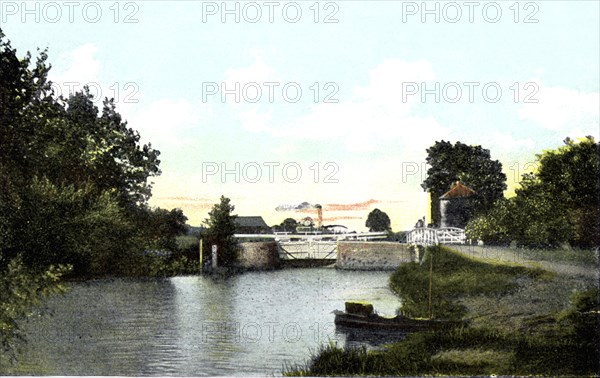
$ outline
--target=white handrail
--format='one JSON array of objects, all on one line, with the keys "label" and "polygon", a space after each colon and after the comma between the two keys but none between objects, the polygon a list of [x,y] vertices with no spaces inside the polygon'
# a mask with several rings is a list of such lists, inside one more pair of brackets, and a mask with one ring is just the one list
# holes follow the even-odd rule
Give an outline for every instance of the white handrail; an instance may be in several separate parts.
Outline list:
[{"label": "white handrail", "polygon": [[420,228],[415,228],[407,234],[407,243],[414,244],[425,245],[448,244],[466,244],[466,236],[464,230],[456,227],[432,228],[422,227]]}]

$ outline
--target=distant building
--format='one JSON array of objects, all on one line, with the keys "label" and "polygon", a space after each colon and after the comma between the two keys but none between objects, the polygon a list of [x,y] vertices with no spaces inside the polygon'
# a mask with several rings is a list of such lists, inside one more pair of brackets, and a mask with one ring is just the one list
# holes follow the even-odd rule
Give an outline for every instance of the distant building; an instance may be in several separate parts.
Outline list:
[{"label": "distant building", "polygon": [[348,233],[349,231],[347,227],[342,225],[327,225],[322,227],[324,228],[326,232],[331,233],[337,234],[342,233]]},{"label": "distant building", "polygon": [[266,234],[271,233],[271,228],[269,227],[261,216],[239,216],[235,219],[236,227],[236,233],[241,234]]},{"label": "distant building", "polygon": [[472,204],[469,197],[475,195],[475,191],[468,187],[457,181],[448,192],[439,197],[440,201],[440,206],[441,218],[440,227],[453,227],[464,228],[469,219],[472,214]]}]

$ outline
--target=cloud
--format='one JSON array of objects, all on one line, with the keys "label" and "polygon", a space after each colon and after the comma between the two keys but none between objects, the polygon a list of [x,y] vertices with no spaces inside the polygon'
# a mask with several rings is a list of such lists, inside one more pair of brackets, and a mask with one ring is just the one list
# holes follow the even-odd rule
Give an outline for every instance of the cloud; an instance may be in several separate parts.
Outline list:
[{"label": "cloud", "polygon": [[[63,55],[59,60],[58,67],[66,67],[65,69],[56,71],[56,75],[51,79],[62,87],[66,89],[65,82],[75,82],[80,84],[77,89],[81,90],[83,85],[91,83],[98,83],[98,76],[101,64],[99,60],[96,59],[95,55],[99,48],[94,43],[89,43],[78,47],[70,52]],[[64,97],[68,97],[68,92],[63,92]]]},{"label": "cloud", "polygon": [[284,211],[300,211],[310,209],[315,209],[316,207],[317,206],[310,203],[306,201],[296,205],[284,204],[283,204],[276,207],[275,210],[279,212]]},{"label": "cloud", "polygon": [[266,131],[271,120],[271,114],[266,112],[264,113],[259,112],[258,109],[253,107],[251,109],[244,111],[238,113],[236,117],[240,122],[243,125],[244,129],[254,132]]},{"label": "cloud", "polygon": [[[287,138],[291,137],[300,140],[326,140],[335,138],[341,141],[349,151],[366,152],[374,150],[380,142],[395,138],[413,147],[423,149],[431,142],[431,136],[444,137],[449,132],[432,117],[420,117],[413,114],[414,105],[420,100],[419,96],[408,96],[404,99],[402,93],[403,83],[419,83],[423,81],[431,81],[435,77],[430,63],[424,60],[409,62],[398,59],[387,59],[369,72],[369,82],[366,86],[353,88],[352,98],[336,103],[319,103],[308,109],[308,113],[276,125],[269,113],[261,113],[256,107],[249,111],[239,111],[238,118],[245,130],[267,132],[277,137]],[[250,69],[237,76],[247,76]],[[254,70],[260,72],[268,72],[263,68]],[[255,62],[252,66],[263,67]]]},{"label": "cloud", "polygon": [[143,140],[149,141],[158,146],[165,145],[178,146],[194,142],[187,140],[185,135],[187,131],[199,126],[200,123],[205,121],[213,115],[211,109],[207,104],[201,103],[193,103],[187,100],[181,99],[176,100],[168,99],[161,99],[150,104],[149,106],[138,109],[129,119],[131,124],[140,132]]},{"label": "cloud", "polygon": [[170,209],[175,208],[179,208],[183,210],[185,215],[190,218],[190,224],[200,224],[206,218],[208,211],[210,211],[215,204],[219,202],[218,198],[211,199],[209,198],[200,198],[180,196],[153,196],[151,200],[152,206],[160,207]]},{"label": "cloud", "polygon": [[332,216],[330,217],[324,217],[323,220],[329,222],[341,220],[352,220],[363,219],[362,217],[358,216]]},{"label": "cloud", "polygon": [[328,204],[324,205],[324,211],[349,211],[366,210],[370,208],[371,206],[381,202],[373,199],[371,199],[366,201],[362,202],[347,204]]},{"label": "cloud", "polygon": [[227,88],[233,88],[235,83],[239,83],[242,87],[248,83],[257,83],[262,86],[263,82],[275,81],[275,71],[273,68],[266,64],[260,50],[255,49],[251,51],[254,61],[250,66],[238,68],[228,68],[225,73],[225,81],[227,84]]},{"label": "cloud", "polygon": [[[536,93],[532,95],[532,99],[536,99],[540,102],[534,103],[525,103],[519,108],[518,112],[520,119],[535,121],[543,127],[550,130],[563,133],[572,130],[587,130],[586,133],[597,133],[599,125],[598,119],[599,115],[599,107],[598,105],[600,101],[599,92],[584,92],[572,89],[561,87],[554,87],[546,86],[537,80],[536,84],[539,89]],[[531,93],[532,88],[528,93]]]}]

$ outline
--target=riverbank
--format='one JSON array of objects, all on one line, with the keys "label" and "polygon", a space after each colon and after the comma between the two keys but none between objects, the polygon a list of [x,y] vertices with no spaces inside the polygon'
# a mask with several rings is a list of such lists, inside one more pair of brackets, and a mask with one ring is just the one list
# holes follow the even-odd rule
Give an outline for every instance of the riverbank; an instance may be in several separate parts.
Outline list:
[{"label": "riverbank", "polygon": [[432,281],[432,312],[434,318],[457,318],[469,320],[471,325],[432,333],[415,333],[381,351],[343,349],[331,344],[320,349],[306,365],[288,369],[287,375],[477,375],[481,374],[534,375],[593,375],[598,373],[598,277],[595,264],[583,266],[585,273],[566,271],[555,265],[544,264],[540,261],[526,266],[500,258],[492,259],[458,252],[442,247],[428,250],[421,265],[414,263],[401,266],[391,277],[391,286],[403,299],[402,313],[412,316],[428,316],[428,286],[430,261],[434,273]]}]

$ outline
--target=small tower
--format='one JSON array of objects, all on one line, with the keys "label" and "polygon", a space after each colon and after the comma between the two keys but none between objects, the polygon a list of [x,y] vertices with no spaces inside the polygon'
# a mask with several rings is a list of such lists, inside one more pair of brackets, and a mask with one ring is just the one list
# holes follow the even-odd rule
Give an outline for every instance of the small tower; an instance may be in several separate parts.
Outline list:
[{"label": "small tower", "polygon": [[315,207],[317,210],[317,224],[316,226],[319,231],[322,227],[323,218],[322,215],[322,207],[320,204],[316,204]]},{"label": "small tower", "polygon": [[470,215],[471,209],[470,203],[468,199],[475,194],[475,191],[457,181],[452,187],[451,189],[439,197],[440,201],[440,206],[441,218],[440,227],[453,227],[464,228],[465,225]]}]

